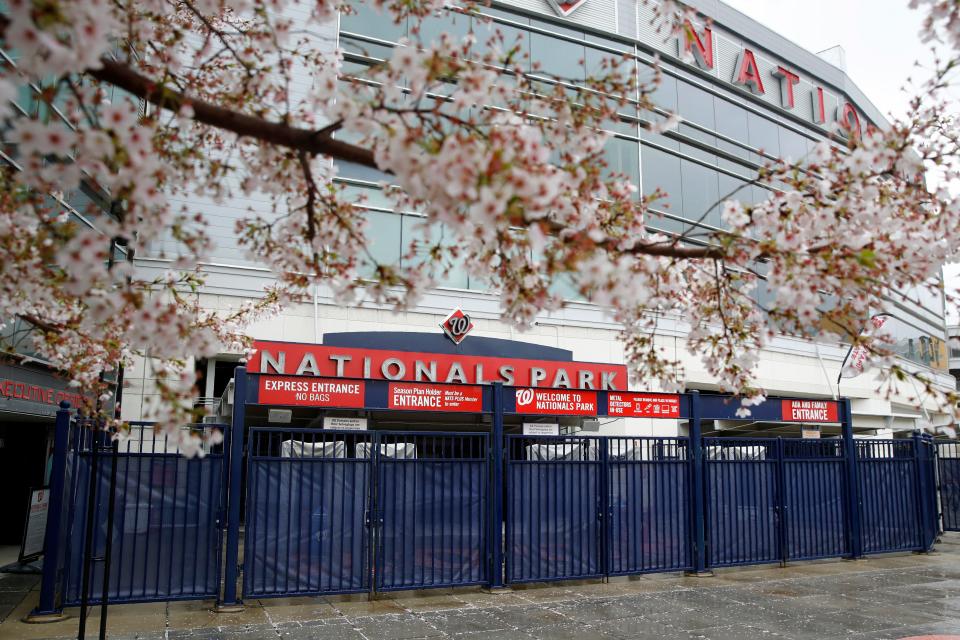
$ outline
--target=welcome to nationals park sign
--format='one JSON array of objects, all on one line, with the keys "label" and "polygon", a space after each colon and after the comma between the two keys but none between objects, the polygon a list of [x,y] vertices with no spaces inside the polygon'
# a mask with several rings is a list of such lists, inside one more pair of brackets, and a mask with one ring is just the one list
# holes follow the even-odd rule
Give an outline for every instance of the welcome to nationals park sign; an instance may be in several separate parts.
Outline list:
[{"label": "welcome to nationals park sign", "polygon": [[[510,414],[556,416],[593,416],[680,419],[690,417],[690,395],[635,392],[618,389],[613,383],[626,380],[625,366],[574,361],[521,359],[369,349],[282,342],[256,342],[257,352],[247,366],[253,383],[248,386],[247,404],[276,406],[460,413],[494,412],[492,381],[504,383],[502,412]],[[753,408],[751,419],[790,422],[838,423],[839,403],[829,400],[773,399]],[[733,419],[740,402],[727,396],[701,396],[704,419]],[[573,387],[573,379],[584,386]],[[548,379],[557,384],[542,385]],[[496,372],[487,378],[485,371]],[[603,388],[595,387],[598,379]]]}]

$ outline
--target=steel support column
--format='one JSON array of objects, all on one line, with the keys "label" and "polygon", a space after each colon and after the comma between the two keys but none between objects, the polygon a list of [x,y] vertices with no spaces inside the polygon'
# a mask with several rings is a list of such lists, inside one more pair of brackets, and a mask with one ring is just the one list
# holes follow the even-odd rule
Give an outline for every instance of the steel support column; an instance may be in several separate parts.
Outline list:
[{"label": "steel support column", "polygon": [[239,367],[235,370],[234,381],[234,398],[229,447],[228,499],[227,532],[224,574],[224,590],[222,599],[216,604],[215,611],[223,613],[242,611],[243,605],[237,594],[237,582],[239,563],[239,547],[240,505],[242,497],[241,486],[247,377],[245,367]]}]

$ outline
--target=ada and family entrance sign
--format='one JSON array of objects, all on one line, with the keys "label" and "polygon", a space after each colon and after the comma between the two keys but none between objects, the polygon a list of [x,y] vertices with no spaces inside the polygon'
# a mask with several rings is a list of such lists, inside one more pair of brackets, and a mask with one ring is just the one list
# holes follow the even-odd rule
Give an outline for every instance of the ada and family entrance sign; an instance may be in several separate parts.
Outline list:
[{"label": "ada and family entrance sign", "polygon": [[838,423],[839,419],[838,403],[834,401],[808,400],[781,400],[782,420],[788,422]]}]

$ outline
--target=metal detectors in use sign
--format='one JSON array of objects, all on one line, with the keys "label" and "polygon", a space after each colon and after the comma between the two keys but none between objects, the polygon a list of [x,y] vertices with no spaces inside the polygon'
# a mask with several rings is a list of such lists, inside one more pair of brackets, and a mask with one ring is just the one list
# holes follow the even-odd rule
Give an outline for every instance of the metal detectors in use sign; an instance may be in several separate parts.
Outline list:
[{"label": "metal detectors in use sign", "polygon": [[469,386],[420,384],[414,383],[391,383],[389,386],[388,409],[404,409],[434,411],[465,412],[475,413],[482,411],[482,388]]},{"label": "metal detectors in use sign", "polygon": [[659,418],[670,418],[675,419],[680,417],[680,396],[675,394],[662,394],[610,392],[608,396],[608,416]]},{"label": "metal detectors in use sign", "polygon": [[515,390],[516,406],[516,413],[524,414],[593,416],[597,414],[597,393],[592,391],[524,388],[520,388]]},{"label": "metal detectors in use sign", "polygon": [[303,406],[361,408],[365,405],[365,385],[363,381],[330,380],[283,376],[261,376],[259,382],[258,403],[286,406]]},{"label": "metal detectors in use sign", "polygon": [[782,421],[791,422],[813,422],[834,423],[839,422],[839,416],[838,403],[834,401],[812,400],[782,400]]}]

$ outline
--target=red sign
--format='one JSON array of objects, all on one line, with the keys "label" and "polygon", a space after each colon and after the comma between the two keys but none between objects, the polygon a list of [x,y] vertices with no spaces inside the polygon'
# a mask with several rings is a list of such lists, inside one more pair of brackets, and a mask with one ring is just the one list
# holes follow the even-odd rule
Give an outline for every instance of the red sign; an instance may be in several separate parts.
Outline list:
[{"label": "red sign", "polygon": [[259,383],[258,403],[264,404],[299,406],[363,408],[365,404],[364,399],[365,384],[361,381],[332,380],[301,378],[285,376],[261,376]]},{"label": "red sign", "polygon": [[81,394],[9,379],[0,379],[0,397],[16,399],[52,405],[57,405],[62,401],[69,401],[75,408],[83,403],[84,398]]},{"label": "red sign", "polygon": [[507,385],[616,390],[627,386],[627,373],[624,365],[566,361],[516,359],[497,357],[392,351],[280,342],[258,341],[254,345],[257,350],[248,366],[250,372],[268,374],[311,375],[319,377],[354,378],[442,383],[483,384],[500,381]]},{"label": "red sign", "polygon": [[597,401],[596,392],[590,391],[523,388],[515,390],[516,398],[516,412],[523,414],[554,415],[569,415],[592,416],[597,414]]},{"label": "red sign", "polygon": [[790,422],[839,422],[838,403],[833,401],[811,400],[782,400],[782,420]]},{"label": "red sign", "polygon": [[389,384],[388,409],[409,409],[433,411],[470,412],[482,412],[482,388],[474,386],[442,385],[397,382]]},{"label": "red sign", "polygon": [[620,392],[616,393],[610,392],[608,396],[608,416],[659,418],[680,418],[680,396],[675,394],[624,393]]}]

